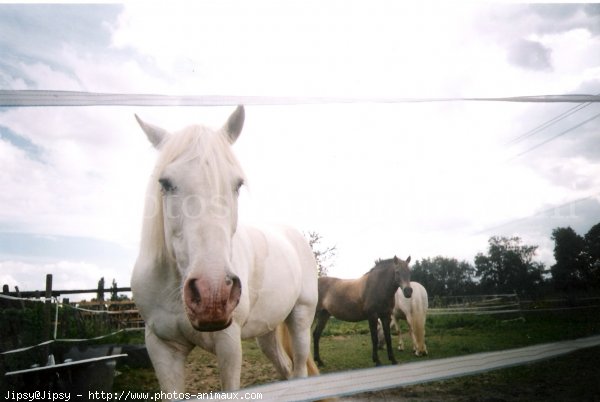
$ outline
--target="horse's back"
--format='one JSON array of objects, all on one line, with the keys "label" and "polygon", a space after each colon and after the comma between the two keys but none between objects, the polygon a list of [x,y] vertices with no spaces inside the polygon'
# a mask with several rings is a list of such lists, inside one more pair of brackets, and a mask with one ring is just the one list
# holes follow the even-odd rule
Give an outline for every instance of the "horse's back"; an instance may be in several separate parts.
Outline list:
[{"label": "horse's back", "polygon": [[[286,262],[291,272],[299,276],[299,280],[298,284],[300,293],[299,298],[308,298],[312,304],[316,305],[318,292],[318,269],[314,255],[306,239],[300,232],[293,228],[286,226],[275,226],[268,229],[273,237],[273,246],[278,247],[282,252],[281,256]],[[273,269],[280,269],[277,261],[274,259]]]},{"label": "horse's back", "polygon": [[320,277],[318,281],[319,287],[319,302],[317,308],[318,310],[323,309],[327,310],[332,316],[345,321],[361,321],[368,318],[364,310],[363,303],[364,281],[360,279],[344,279],[332,277]]},{"label": "horse's back", "polygon": [[293,275],[299,274],[310,279],[310,284],[316,291],[317,266],[311,249],[307,241],[302,234],[295,229],[287,226],[251,226],[241,226],[237,231],[245,233],[246,241],[250,244],[253,249],[255,260],[254,262],[261,262],[275,264],[282,264],[282,269],[286,270]]}]

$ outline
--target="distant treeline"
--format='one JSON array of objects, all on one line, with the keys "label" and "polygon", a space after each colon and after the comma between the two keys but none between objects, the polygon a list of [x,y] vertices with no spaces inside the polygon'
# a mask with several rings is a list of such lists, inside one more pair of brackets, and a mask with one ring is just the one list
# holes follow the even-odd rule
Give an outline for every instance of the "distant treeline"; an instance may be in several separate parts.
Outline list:
[{"label": "distant treeline", "polygon": [[456,296],[463,295],[517,292],[519,295],[531,297],[541,296],[554,292],[587,292],[600,290],[600,222],[582,236],[569,227],[561,227],[553,229],[552,238],[555,242],[554,253],[556,263],[550,267],[533,260],[538,246],[534,245],[524,245],[519,237],[506,237],[492,236],[488,242],[489,246],[486,254],[480,253],[475,256],[474,263],[440,256],[417,261],[413,267],[411,279],[423,284],[431,296]]}]

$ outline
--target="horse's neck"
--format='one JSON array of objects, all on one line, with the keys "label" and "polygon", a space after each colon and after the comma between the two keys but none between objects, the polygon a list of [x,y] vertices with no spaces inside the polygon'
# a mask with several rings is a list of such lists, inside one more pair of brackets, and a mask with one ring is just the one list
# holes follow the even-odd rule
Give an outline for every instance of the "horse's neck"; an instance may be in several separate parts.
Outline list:
[{"label": "horse's neck", "polygon": [[156,241],[155,237],[146,235],[142,240],[140,247],[140,252],[136,264],[143,268],[145,272],[153,277],[157,284],[170,285],[179,279],[180,275],[177,268],[176,261],[170,255],[164,244],[164,240]]},{"label": "horse's neck", "polygon": [[371,287],[377,288],[379,292],[383,294],[393,296],[398,288],[394,281],[394,276],[393,272],[389,272],[383,270],[378,272],[371,271],[366,275],[362,277],[365,278],[365,287],[368,286],[366,282],[371,282]]}]

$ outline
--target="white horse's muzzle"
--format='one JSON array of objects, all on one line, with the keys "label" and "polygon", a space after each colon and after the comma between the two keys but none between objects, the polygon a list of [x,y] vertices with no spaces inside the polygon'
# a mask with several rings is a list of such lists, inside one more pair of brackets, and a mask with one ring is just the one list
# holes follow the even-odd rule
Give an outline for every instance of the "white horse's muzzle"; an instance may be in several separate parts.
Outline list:
[{"label": "white horse's muzzle", "polygon": [[205,277],[189,278],[185,281],[183,289],[183,300],[185,309],[191,324],[196,330],[209,332],[222,330],[226,328],[231,324],[233,312],[239,303],[242,289],[240,280],[235,274],[227,274],[220,280],[211,280]]}]

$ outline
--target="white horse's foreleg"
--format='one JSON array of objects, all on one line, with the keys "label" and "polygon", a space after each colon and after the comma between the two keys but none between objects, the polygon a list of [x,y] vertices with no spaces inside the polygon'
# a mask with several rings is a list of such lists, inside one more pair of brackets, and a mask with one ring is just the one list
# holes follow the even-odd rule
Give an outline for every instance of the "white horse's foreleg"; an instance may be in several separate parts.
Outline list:
[{"label": "white horse's foreleg", "polygon": [[396,327],[398,331],[398,344],[397,349],[400,351],[404,351],[405,347],[404,348],[404,343],[402,337],[401,327],[398,319],[396,316],[392,315],[392,321]]},{"label": "white horse's foreleg", "polygon": [[314,316],[314,308],[306,305],[300,304],[295,307],[287,318],[286,323],[290,333],[291,341],[293,366],[292,373],[293,378],[307,377],[308,373],[307,363],[310,353],[311,326]]},{"label": "white horse's foreleg", "polygon": [[222,391],[230,391],[240,389],[240,382],[242,358],[241,333],[239,326],[234,322],[226,329],[215,334],[215,351],[220,373],[221,385]]},{"label": "white horse's foreleg", "polygon": [[156,336],[153,331],[147,328],[145,334],[146,347],[155,370],[156,375],[158,379],[161,391],[165,393],[181,393],[185,392],[185,375],[184,371],[185,357],[189,354],[191,347],[171,341],[165,341]]},{"label": "white horse's foreleg", "polygon": [[278,340],[278,336],[276,332],[281,329],[279,328],[257,338],[257,343],[262,351],[273,364],[276,370],[282,379],[288,379],[291,377],[292,369],[292,362],[285,352],[281,344]]},{"label": "white horse's foreleg", "polygon": [[412,341],[413,347],[413,351],[418,357],[418,344],[417,339],[415,335],[415,328],[414,324],[413,319],[412,317],[407,317],[407,321],[409,333]]}]

